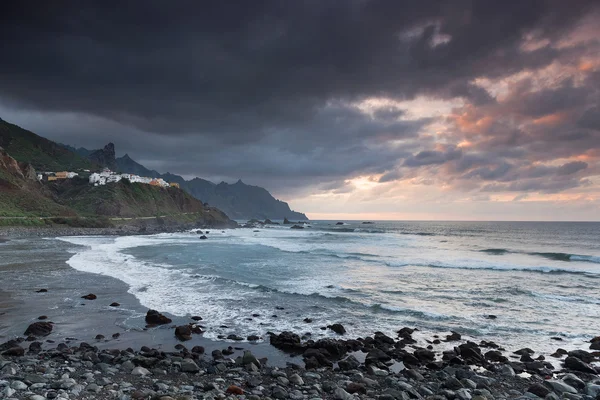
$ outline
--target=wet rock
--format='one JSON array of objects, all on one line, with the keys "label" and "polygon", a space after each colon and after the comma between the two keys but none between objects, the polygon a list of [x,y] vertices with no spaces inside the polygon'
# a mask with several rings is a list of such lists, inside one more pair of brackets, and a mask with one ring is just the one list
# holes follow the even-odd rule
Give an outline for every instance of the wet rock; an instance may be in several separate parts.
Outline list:
[{"label": "wet rock", "polygon": [[48,290],[44,288],[41,289],[37,290],[36,289],[36,293],[44,293],[48,292]]},{"label": "wet rock", "polygon": [[93,300],[97,299],[97,296],[94,294],[90,293],[90,294],[83,296],[80,297],[83,299],[89,300]]},{"label": "wet rock", "polygon": [[296,353],[300,353],[304,352],[305,348],[301,343],[300,337],[296,334],[288,331],[285,331],[278,335],[271,334],[270,339],[270,344],[275,347],[281,350],[288,352]]},{"label": "wet rock", "polygon": [[360,363],[352,354],[344,359],[339,361],[338,364],[340,370],[345,371],[357,369],[359,366],[360,368]]},{"label": "wet rock", "polygon": [[333,324],[326,327],[329,329],[340,335],[344,335],[346,332],[346,331],[343,325],[338,323]]},{"label": "wet rock", "polygon": [[576,389],[569,385],[561,381],[557,380],[549,380],[545,381],[545,383],[548,387],[558,394],[569,393],[576,394],[578,393]]},{"label": "wet rock", "polygon": [[192,316],[191,319],[195,321],[201,321],[203,318],[200,316]]},{"label": "wet rock", "polygon": [[564,366],[569,369],[576,371],[594,374],[596,374],[595,369],[585,362],[578,358],[573,356],[568,356],[564,362]]},{"label": "wet rock", "polygon": [[357,393],[362,394],[366,394],[367,390],[365,384],[353,382],[350,382],[346,387],[346,391],[351,394]]},{"label": "wet rock", "polygon": [[589,363],[593,361],[594,357],[592,354],[584,350],[574,350],[568,352],[568,356],[577,358],[586,363]]},{"label": "wet rock", "polygon": [[207,236],[205,235],[203,235],[199,237],[199,239],[204,240],[208,239],[207,238]]},{"label": "wet rock", "polygon": [[250,342],[255,342],[261,339],[260,338],[260,337],[256,335],[249,335],[246,340]]},{"label": "wet rock", "polygon": [[243,341],[244,339],[240,336],[233,334],[231,334],[227,336],[227,339],[230,340],[239,341]]},{"label": "wet rock", "polygon": [[431,362],[435,360],[435,353],[432,351],[425,349],[418,349],[414,351],[415,358],[416,357],[421,362]]},{"label": "wet rock", "polygon": [[118,307],[121,305],[119,304],[121,303],[115,302],[112,303],[108,306],[113,307]]},{"label": "wet rock", "polygon": [[38,337],[45,336],[49,335],[53,329],[53,322],[36,322],[31,324],[30,324],[24,333],[26,335],[30,335]]},{"label": "wet rock", "polygon": [[105,339],[105,336],[100,334],[98,334],[97,336],[96,334],[95,340],[101,340]]},{"label": "wet rock", "polygon": [[205,350],[206,349],[202,346],[195,346],[191,349],[192,353],[199,354],[204,354]]},{"label": "wet rock", "polygon": [[45,315],[41,315],[43,316],[40,316],[36,319],[41,320],[46,320],[48,317]]},{"label": "wet rock", "polygon": [[152,325],[157,325],[168,324],[172,322],[172,320],[155,310],[148,310],[148,311],[145,318],[146,323]]},{"label": "wet rock", "polygon": [[585,388],[584,392],[589,396],[590,396],[595,399],[599,398],[600,394],[600,384],[598,384],[588,383]]},{"label": "wet rock", "polygon": [[279,386],[275,386],[272,390],[272,394],[271,392],[272,397],[276,398],[277,399],[286,399],[288,396],[288,392],[283,388]]},{"label": "wet rock", "polygon": [[527,389],[527,392],[532,393],[541,398],[544,398],[550,393],[550,389],[543,385],[538,383],[535,383]]},{"label": "wet rock", "polygon": [[198,366],[193,360],[189,359],[184,359],[181,363],[181,371],[184,372],[188,372],[195,373],[199,371],[200,370]]},{"label": "wet rock", "polygon": [[484,354],[485,359],[486,359],[493,362],[507,362],[508,360],[500,351],[494,350],[490,350]]},{"label": "wet rock", "polygon": [[536,352],[529,348],[523,348],[514,352],[514,354],[521,355],[528,354],[530,355],[535,353]]},{"label": "wet rock", "polygon": [[462,336],[458,333],[454,331],[451,331],[451,335],[447,335],[445,341],[448,342],[453,341],[457,341],[461,340]]},{"label": "wet rock", "polygon": [[7,356],[16,356],[21,357],[19,356],[24,356],[25,352],[25,349],[19,346],[15,346],[7,349],[2,352],[1,354]]},{"label": "wet rock", "polygon": [[573,374],[569,373],[562,377],[562,381],[573,387],[574,387],[580,390],[584,388],[585,386],[585,382],[580,379],[580,378]]},{"label": "wet rock", "polygon": [[182,326],[177,326],[174,333],[177,338],[181,341],[185,341],[193,339],[192,338],[192,329],[190,325],[180,325]]}]

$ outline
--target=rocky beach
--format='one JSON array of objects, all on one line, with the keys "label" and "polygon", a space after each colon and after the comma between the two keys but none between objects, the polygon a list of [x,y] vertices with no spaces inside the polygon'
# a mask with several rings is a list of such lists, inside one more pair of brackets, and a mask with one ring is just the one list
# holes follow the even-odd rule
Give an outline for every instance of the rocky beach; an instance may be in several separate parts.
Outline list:
[{"label": "rocky beach", "polygon": [[[585,345],[575,348],[560,337],[548,338],[556,349],[551,353],[513,344],[520,342],[517,335],[508,347],[499,341],[470,335],[467,327],[453,331],[438,331],[420,327],[397,327],[392,334],[376,332],[358,337],[350,333],[352,322],[342,319],[326,325],[309,314],[302,316],[305,330],[272,329],[259,336],[235,326],[213,326],[206,315],[177,315],[143,306],[126,283],[108,276],[73,270],[66,262],[82,247],[47,236],[50,231],[15,228],[1,233],[5,240],[0,245],[0,270],[3,280],[0,297],[0,397],[8,399],[212,399],[364,399],[497,400],[504,399],[591,400],[600,399],[600,338],[589,337]],[[250,314],[238,317],[250,321],[267,317],[274,321],[293,312],[280,304],[265,305],[268,315]],[[62,232],[52,230],[52,236],[93,234],[105,236],[120,233],[70,228]],[[216,340],[204,337],[217,328],[219,332]],[[310,329],[326,333],[327,337],[311,334]],[[492,320],[497,316],[489,314],[485,317]]]}]

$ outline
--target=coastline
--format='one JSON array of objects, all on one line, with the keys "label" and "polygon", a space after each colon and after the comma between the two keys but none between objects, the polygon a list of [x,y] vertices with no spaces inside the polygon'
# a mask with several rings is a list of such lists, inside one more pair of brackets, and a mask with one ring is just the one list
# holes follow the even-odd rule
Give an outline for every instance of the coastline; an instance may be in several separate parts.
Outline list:
[{"label": "coastline", "polygon": [[[396,339],[377,333],[365,338],[350,338],[346,335],[314,341],[290,333],[264,338],[264,342],[213,341],[194,334],[191,340],[182,342],[175,337],[174,327],[194,322],[188,317],[167,316],[174,322],[145,330],[146,308],[129,292],[127,284],[110,277],[77,271],[65,264],[78,246],[58,240],[42,239],[46,230],[28,230],[12,235],[0,248],[20,252],[26,255],[0,267],[4,282],[13,282],[11,287],[0,286],[0,332],[0,394],[10,398],[31,398],[36,395],[48,398],[63,393],[71,398],[143,398],[166,396],[190,398],[221,398],[238,393],[237,389],[227,390],[233,384],[249,398],[335,398],[339,399],[366,398],[395,399],[424,398],[456,400],[469,400],[478,396],[488,399],[525,397],[535,400],[530,389],[543,394],[549,400],[556,400],[555,396],[578,400],[593,399],[598,383],[598,369],[593,373],[569,369],[563,371],[563,364],[568,357],[578,359],[573,366],[596,368],[600,353],[585,347],[571,355],[560,353],[554,358],[515,349],[502,350],[484,339],[477,344],[455,335],[448,342],[448,332],[418,332],[404,329]],[[51,335],[26,340],[23,333],[29,325],[39,321],[52,321],[54,325]],[[65,358],[72,366],[64,366],[42,376],[43,382],[31,375],[31,364],[46,370]],[[105,235],[96,229],[74,228],[80,234]],[[254,357],[268,360],[257,365],[243,355],[250,350]],[[81,299],[90,292],[98,297],[94,300]],[[573,378],[567,373],[574,373],[583,384]],[[111,302],[119,302],[119,307],[110,307]],[[90,380],[90,370],[97,376]],[[73,235],[70,227],[64,234]],[[23,355],[10,355],[14,351]]]}]

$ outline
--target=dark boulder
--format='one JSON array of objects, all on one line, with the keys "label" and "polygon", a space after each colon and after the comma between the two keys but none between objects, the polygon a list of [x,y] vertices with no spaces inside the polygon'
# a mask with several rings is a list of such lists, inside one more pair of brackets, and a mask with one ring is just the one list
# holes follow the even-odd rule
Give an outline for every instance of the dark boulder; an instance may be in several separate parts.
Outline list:
[{"label": "dark boulder", "polygon": [[207,239],[207,236],[203,235],[198,238],[202,240],[203,240]]},{"label": "dark boulder", "polygon": [[180,325],[182,326],[177,326],[175,329],[175,335],[180,341],[184,341],[191,340],[192,338],[192,327],[189,325]]},{"label": "dark boulder", "polygon": [[454,331],[451,331],[451,335],[447,335],[445,341],[448,342],[453,341],[457,341],[461,340],[461,334],[458,333]]},{"label": "dark boulder", "polygon": [[157,325],[168,324],[172,322],[173,321],[169,318],[160,313],[156,310],[148,310],[148,311],[145,318],[146,323],[152,325]]},{"label": "dark boulder", "polygon": [[191,350],[192,353],[199,354],[204,354],[205,350],[206,349],[202,346],[194,346]]},{"label": "dark boulder", "polygon": [[590,363],[594,360],[594,356],[590,353],[584,350],[575,350],[568,352],[568,356],[577,358],[586,363]]},{"label": "dark boulder", "polygon": [[242,341],[244,340],[243,337],[233,334],[231,334],[227,336],[228,341],[229,340],[238,341]]},{"label": "dark boulder", "polygon": [[414,354],[420,362],[424,363],[429,362],[433,362],[435,359],[435,353],[432,351],[425,349],[418,349],[414,351]]},{"label": "dark boulder", "polygon": [[201,316],[192,316],[191,319],[195,321],[199,321],[203,319],[202,318]]},{"label": "dark boulder", "polygon": [[41,348],[42,343],[37,341],[35,341],[31,343],[29,347],[29,352],[35,354],[36,354],[42,351],[42,346]]},{"label": "dark boulder", "polygon": [[113,307],[118,307],[121,305],[119,304],[121,303],[115,302],[112,303],[108,306]]},{"label": "dark boulder", "polygon": [[508,361],[507,357],[504,356],[500,351],[494,350],[489,350],[491,351],[486,352],[484,356],[487,360],[494,362],[503,362],[503,363]]},{"label": "dark boulder", "polygon": [[25,349],[19,346],[15,346],[3,351],[1,354],[7,356],[16,356],[21,357],[19,356],[24,356],[25,352]]},{"label": "dark boulder", "polygon": [[353,356],[351,355],[340,361],[338,363],[339,368],[343,371],[347,371],[357,369],[360,367],[360,362]]},{"label": "dark boulder", "polygon": [[371,350],[370,350],[367,354],[365,358],[365,364],[384,362],[390,361],[393,358],[381,350],[376,348]]},{"label": "dark boulder", "polygon": [[93,300],[97,299],[97,296],[94,294],[90,293],[90,294],[83,296],[80,297],[87,300]]},{"label": "dark boulder", "polygon": [[298,335],[288,331],[285,331],[278,335],[274,334],[270,335],[270,344],[275,347],[279,349],[287,352],[296,353],[303,353],[306,347],[302,345],[300,337]]},{"label": "dark boulder", "polygon": [[541,398],[545,398],[550,392],[550,390],[545,386],[539,383],[535,383],[534,385],[530,386],[527,390],[527,392],[531,393]]},{"label": "dark boulder", "polygon": [[345,355],[347,353],[348,349],[347,345],[343,341],[326,338],[327,339],[322,339],[318,341],[312,345],[313,348],[326,351],[331,357],[338,359]]},{"label": "dark boulder", "polygon": [[251,342],[255,342],[261,339],[260,338],[260,337],[256,335],[249,335],[247,338],[248,341]]},{"label": "dark boulder", "polygon": [[522,348],[522,349],[515,351],[514,354],[521,355],[527,354],[531,355],[535,353],[536,352],[529,348]]},{"label": "dark boulder", "polygon": [[36,322],[31,324],[30,324],[24,333],[26,335],[37,336],[37,337],[49,335],[53,329],[53,322]]},{"label": "dark boulder", "polygon": [[289,229],[304,229],[304,226],[300,225],[294,225]]},{"label": "dark boulder", "polygon": [[336,225],[344,225],[344,223],[342,222],[337,222]]},{"label": "dark boulder", "polygon": [[336,333],[340,335],[344,335],[346,332],[346,331],[343,325],[338,323],[334,323],[336,324],[328,325],[327,327]]},{"label": "dark boulder", "polygon": [[573,356],[569,356],[565,359],[564,366],[567,368],[576,371],[588,373],[593,374],[597,374],[594,368],[580,359]]},{"label": "dark boulder", "polygon": [[36,293],[44,293],[48,292],[48,290],[44,288],[37,290]]}]

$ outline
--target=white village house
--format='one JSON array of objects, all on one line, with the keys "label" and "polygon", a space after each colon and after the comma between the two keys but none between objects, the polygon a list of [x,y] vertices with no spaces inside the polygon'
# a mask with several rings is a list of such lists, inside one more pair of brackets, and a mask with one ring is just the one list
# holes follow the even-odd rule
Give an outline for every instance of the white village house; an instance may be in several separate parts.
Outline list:
[{"label": "white village house", "polygon": [[123,173],[125,174],[118,174],[113,172],[108,169],[104,169],[101,173],[92,173],[89,178],[89,183],[95,186],[105,185],[108,183],[114,183],[118,182],[123,179],[127,179],[132,183],[140,183],[153,185],[155,186],[168,187],[171,185],[161,178],[157,178],[141,177],[137,175],[133,174]]}]

